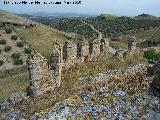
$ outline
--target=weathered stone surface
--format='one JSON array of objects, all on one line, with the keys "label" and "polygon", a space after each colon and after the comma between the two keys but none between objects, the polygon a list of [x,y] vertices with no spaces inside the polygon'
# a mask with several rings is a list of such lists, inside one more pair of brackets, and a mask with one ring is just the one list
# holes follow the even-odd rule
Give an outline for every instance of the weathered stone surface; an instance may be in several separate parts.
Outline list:
[{"label": "weathered stone surface", "polygon": [[44,93],[49,90],[53,90],[52,78],[49,74],[48,63],[47,64],[47,59],[46,59],[40,54],[38,53],[36,54],[31,58],[27,61],[28,65],[29,74],[30,80],[30,85],[27,90],[29,96],[30,95],[40,95]]},{"label": "weathered stone surface", "polygon": [[96,75],[88,77],[85,77],[80,79],[80,83],[82,86],[81,90],[84,92],[85,91],[94,91],[95,89],[94,85],[96,88],[100,88],[103,86],[107,87],[107,88],[115,90],[120,89],[121,89],[128,93],[138,91],[136,92],[148,89],[151,81],[148,81],[147,76],[147,69],[148,65],[143,63],[141,64],[132,65],[127,67],[126,67],[115,70],[110,70],[104,73],[100,73]]},{"label": "weathered stone surface", "polygon": [[[55,87],[60,87],[61,81],[61,77],[62,67],[64,68],[68,68],[72,66],[73,64],[77,63],[81,63],[85,62],[86,63],[90,61],[90,62],[96,58],[102,55],[109,55],[113,56],[114,54],[120,59],[122,60],[127,59],[132,59],[138,57],[139,57],[140,49],[136,48],[136,42],[135,38],[131,38],[131,44],[129,41],[129,51],[117,51],[116,54],[115,54],[114,49],[110,52],[109,40],[102,38],[104,39],[98,40],[99,39],[93,41],[89,43],[89,42],[85,40],[79,41],[77,45],[71,41],[65,42],[64,46],[61,46],[59,43],[55,42],[53,43],[52,52],[49,59],[49,65],[47,59],[45,59],[42,55],[38,54],[34,55],[32,59],[28,60],[29,69],[30,79],[31,80],[30,85],[28,88],[28,93],[32,94],[33,95],[39,95],[44,93],[50,90],[54,90]],[[114,76],[116,72],[117,71],[115,71],[106,78],[107,79],[112,82],[106,83],[108,84],[103,83],[104,86],[111,85],[107,88],[111,88],[117,84],[119,85],[117,86],[122,86],[122,84],[127,84],[125,89],[128,89],[133,90],[133,89],[129,83],[133,83],[129,81],[131,79],[136,79],[135,77],[135,74],[139,77],[141,77],[136,80],[143,80],[140,75],[143,74],[139,72],[140,76],[136,73],[134,73],[135,68],[132,72],[128,71],[123,73],[126,78],[119,76],[122,74],[116,74],[118,75]],[[134,84],[140,87],[146,88],[147,84],[143,84],[141,87],[139,84]],[[98,87],[90,86],[86,88],[90,90],[93,89],[91,88],[96,89]],[[103,81],[103,77],[98,76],[98,79],[102,79],[99,81]],[[127,79],[129,79],[128,81],[124,82]],[[101,84],[97,86],[102,86],[102,84]],[[133,72],[132,74],[130,73]]]},{"label": "weathered stone surface", "polygon": [[53,81],[52,81],[55,87],[60,87],[61,81],[61,77],[62,65],[63,61],[62,56],[62,49],[59,43],[55,42],[54,42],[51,55],[50,54],[49,68],[51,71],[53,79]]}]

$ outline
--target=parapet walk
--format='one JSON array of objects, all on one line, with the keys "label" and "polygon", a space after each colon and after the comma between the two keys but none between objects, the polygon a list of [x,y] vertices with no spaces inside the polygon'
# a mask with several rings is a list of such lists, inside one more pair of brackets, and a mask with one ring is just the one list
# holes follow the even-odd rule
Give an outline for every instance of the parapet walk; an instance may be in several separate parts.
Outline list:
[{"label": "parapet walk", "polygon": [[[80,64],[80,63],[92,61],[96,58],[101,55],[109,55],[113,56],[115,55],[119,57],[120,59],[124,59],[124,52],[125,54],[124,50],[123,53],[115,50],[111,47],[109,45],[109,40],[105,39],[101,39],[99,42],[99,40],[95,40],[91,42],[85,41],[81,41],[76,44],[71,42],[65,42],[64,46],[62,47],[59,43],[55,42],[53,44],[52,51],[50,55],[49,61],[45,58],[39,53],[37,53],[31,57],[27,61],[30,80],[30,84],[27,90],[28,95],[32,95],[35,96],[43,94],[47,92],[48,91],[53,91],[55,88],[60,87],[61,83],[61,75],[62,67],[67,68],[71,67],[72,65],[76,63]],[[133,42],[129,42],[129,51],[133,51],[136,50],[136,46],[135,41]]]}]

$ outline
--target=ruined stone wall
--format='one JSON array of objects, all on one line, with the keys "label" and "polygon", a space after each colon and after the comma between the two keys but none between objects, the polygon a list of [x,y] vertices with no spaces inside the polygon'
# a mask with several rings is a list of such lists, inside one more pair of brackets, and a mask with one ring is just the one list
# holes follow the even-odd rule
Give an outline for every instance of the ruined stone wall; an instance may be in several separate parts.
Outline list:
[{"label": "ruined stone wall", "polygon": [[135,37],[136,36],[132,37],[129,37],[128,40],[128,51],[132,51],[136,50],[137,46],[137,41]]},{"label": "ruined stone wall", "polygon": [[63,63],[64,65],[62,66],[67,67],[71,66],[78,61],[76,59],[77,57],[77,48],[76,44],[69,42],[65,42],[64,46],[63,47],[63,54],[62,52],[63,56]]},{"label": "ruined stone wall", "polygon": [[102,42],[97,40],[99,39],[97,39],[92,42],[90,47],[92,48],[90,52],[91,54],[90,55],[91,57],[90,58],[91,60],[95,58],[100,55],[101,50],[100,47],[101,43],[99,42]]},{"label": "ruined stone wall", "polygon": [[36,52],[31,58],[27,60],[29,75],[30,80],[30,84],[27,90],[28,95],[31,95],[36,96],[41,95],[47,92],[48,91],[52,91],[56,88],[54,87],[60,87],[61,81],[62,61],[63,63],[62,54],[62,50],[60,44],[59,44],[56,42],[53,43],[52,52],[50,56],[49,63],[48,65],[48,60],[41,55],[41,54]]},{"label": "ruined stone wall", "polygon": [[50,56],[49,63],[49,69],[52,75],[53,81],[54,86],[56,87],[60,87],[61,81],[61,77],[62,65],[63,61],[62,56],[62,49],[59,43],[55,42],[53,43],[52,52]]},{"label": "ruined stone wall", "polygon": [[49,90],[53,90],[54,88],[52,82],[52,77],[50,76],[48,66],[47,59],[46,59],[42,56],[39,54],[37,54],[32,57],[32,58],[27,61],[28,65],[29,74],[30,80],[30,85],[27,90],[28,95],[40,95],[48,91]]},{"label": "ruined stone wall", "polygon": [[[109,53],[110,46],[108,40],[104,39],[99,40],[101,41],[95,40],[89,43],[88,41],[81,41],[76,44],[72,42],[65,42],[64,46],[61,46],[59,43],[55,42],[53,44],[52,51],[50,55],[49,61],[49,65],[47,60],[48,59],[46,59],[38,53],[39,54],[34,55],[32,59],[28,60],[28,62],[30,77],[31,82],[28,90],[30,94],[37,95],[43,94],[44,93],[50,90],[52,90],[56,87],[60,87],[61,81],[61,77],[62,67],[66,68],[70,67],[74,64],[77,63],[81,63],[91,61],[101,55],[105,55]],[[112,79],[110,80],[115,82],[116,83],[111,82],[111,84],[109,83],[105,83],[111,87],[112,87],[117,84],[119,86],[123,84],[129,85],[124,89],[128,89],[133,87],[130,86],[134,85],[138,85],[138,87],[142,87],[146,88],[147,84],[142,85],[143,79],[144,78],[136,78],[134,75],[129,77],[136,79],[134,80],[136,81],[141,79],[141,84],[137,84],[134,82],[135,84],[130,85],[131,82],[127,83],[121,75],[124,73],[119,72],[121,73],[117,75],[106,79]],[[136,57],[133,55],[138,53],[134,52],[138,50],[133,47],[136,47],[136,43],[135,43],[131,45],[131,48],[129,52],[125,55],[124,55],[123,51],[117,51],[116,56],[117,56],[121,59],[125,59],[132,58]],[[121,78],[116,81],[115,77]],[[144,68],[144,65],[140,67]],[[138,73],[141,75],[144,73]],[[135,68],[132,72],[134,73]],[[136,82],[139,83],[140,81]]]},{"label": "ruined stone wall", "polygon": [[135,62],[133,61],[137,61],[137,60],[142,58],[143,56],[143,51],[136,45],[138,44],[136,38],[134,37],[130,37],[128,40],[128,49],[126,50],[117,50],[115,56],[116,57],[117,57],[123,61],[124,60],[131,61]]},{"label": "ruined stone wall", "polygon": [[105,87],[109,89],[116,90],[120,89],[128,93],[137,92],[142,90],[146,90],[148,87],[149,89],[150,81],[147,80],[147,71],[148,65],[145,63],[140,63],[142,64],[131,65],[127,67],[124,67],[119,69],[111,70],[106,71],[108,72],[98,74],[93,76],[81,78],[80,80],[81,88],[81,92],[91,91],[95,91],[95,90],[100,88],[101,87]]},{"label": "ruined stone wall", "polygon": [[74,64],[77,63],[79,64],[84,62],[87,63],[88,61],[92,61],[93,60],[99,56],[103,54],[104,55],[109,53],[109,41],[106,39],[102,39],[101,41],[95,40],[94,40],[91,42],[85,41],[87,40],[80,41],[76,44],[72,42],[65,42],[64,46],[63,47],[63,66],[66,67],[70,67]]}]

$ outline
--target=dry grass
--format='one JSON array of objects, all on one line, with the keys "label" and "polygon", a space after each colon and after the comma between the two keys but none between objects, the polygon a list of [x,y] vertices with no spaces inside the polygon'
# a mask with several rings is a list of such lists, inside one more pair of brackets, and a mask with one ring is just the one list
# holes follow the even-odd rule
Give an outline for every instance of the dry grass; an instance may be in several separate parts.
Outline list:
[{"label": "dry grass", "polygon": [[121,48],[126,49],[128,46],[127,42],[119,41],[111,41],[110,45],[114,48],[123,49]]},{"label": "dry grass", "polygon": [[118,46],[120,48],[127,48],[128,42],[128,36],[135,36],[138,41],[141,42],[142,42],[149,39],[160,39],[160,29],[158,28],[154,29],[151,29],[144,31],[139,32],[134,34],[122,35],[118,37],[119,39],[119,41],[111,41],[111,44],[114,46]]},{"label": "dry grass", "polygon": [[23,73],[25,74],[21,74],[13,76],[8,78],[2,79],[0,79],[0,92],[1,90],[0,95],[0,100],[5,98],[12,94],[13,93],[21,91],[25,91],[26,88],[29,82],[28,75],[29,74]]},{"label": "dry grass", "polygon": [[37,24],[37,26],[32,28],[33,29],[29,29],[17,28],[15,29],[19,36],[21,36],[25,42],[27,42],[29,45],[42,54],[46,57],[48,57],[51,52],[52,49],[51,49],[53,42],[57,40],[60,44],[63,44],[67,38],[66,36],[68,35],[68,36],[71,34],[65,34],[64,32],[64,34],[60,32],[59,31],[48,27],[43,25]]}]

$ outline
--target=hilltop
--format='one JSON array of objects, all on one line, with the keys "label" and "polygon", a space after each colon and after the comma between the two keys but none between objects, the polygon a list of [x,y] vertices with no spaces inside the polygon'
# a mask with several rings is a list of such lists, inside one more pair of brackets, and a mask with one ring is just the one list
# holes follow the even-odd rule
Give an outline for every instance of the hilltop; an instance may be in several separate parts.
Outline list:
[{"label": "hilltop", "polygon": [[135,18],[142,19],[158,19],[158,17],[148,14],[142,13],[144,14],[141,14],[137,16],[135,16]]}]

